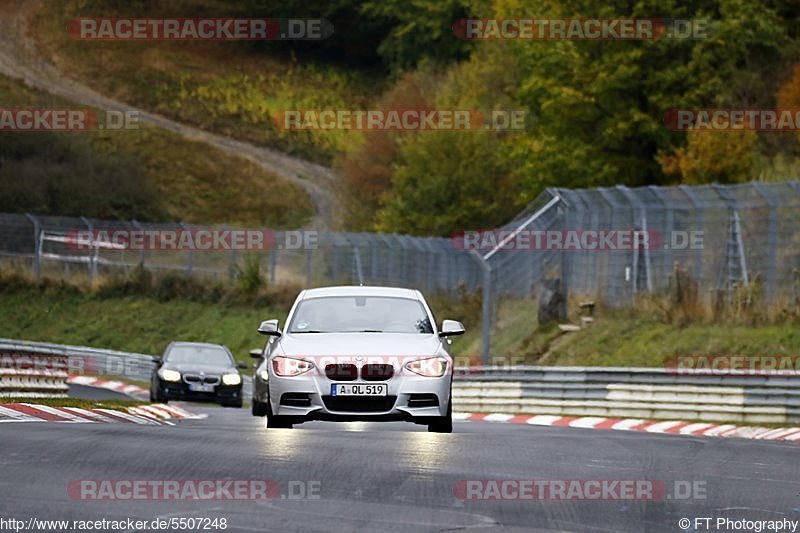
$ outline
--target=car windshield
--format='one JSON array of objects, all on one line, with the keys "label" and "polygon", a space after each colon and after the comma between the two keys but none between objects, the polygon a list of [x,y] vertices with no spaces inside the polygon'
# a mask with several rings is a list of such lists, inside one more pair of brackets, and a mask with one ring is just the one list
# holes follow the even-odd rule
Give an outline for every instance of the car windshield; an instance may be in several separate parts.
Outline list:
[{"label": "car windshield", "polygon": [[406,298],[370,296],[349,296],[345,297],[325,297],[308,299],[300,302],[295,312],[289,328],[289,333],[373,332],[409,333],[428,334],[434,333],[431,322],[422,304],[417,300]]},{"label": "car windshield", "polygon": [[220,347],[208,346],[190,346],[176,346],[171,349],[167,355],[165,361],[175,364],[194,363],[205,365],[230,366],[232,362],[230,357],[226,351]]}]

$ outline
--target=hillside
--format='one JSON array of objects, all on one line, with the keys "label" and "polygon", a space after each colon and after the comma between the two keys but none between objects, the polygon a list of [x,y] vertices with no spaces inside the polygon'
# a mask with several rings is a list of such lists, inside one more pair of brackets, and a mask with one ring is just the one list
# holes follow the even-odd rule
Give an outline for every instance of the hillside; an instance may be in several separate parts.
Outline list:
[{"label": "hillside", "polygon": [[[522,4],[503,0],[476,3],[465,0],[416,5],[411,11],[401,2],[340,2],[335,4],[288,1],[270,7],[247,1],[188,0],[129,4],[106,0],[31,3],[45,6],[32,14],[31,45],[61,72],[105,94],[202,129],[274,148],[335,167],[335,186],[343,199],[343,224],[351,230],[447,235],[459,230],[500,226],[547,186],[577,187],[779,180],[795,177],[800,169],[800,145],[794,132],[735,131],[709,135],[671,128],[664,120],[675,109],[718,108],[796,108],[800,103],[799,8],[784,0],[774,2],[701,0],[688,6],[646,0],[600,9],[590,0],[566,3],[541,0]],[[270,42],[80,41],[63,30],[77,16],[143,16],[323,16],[336,28],[326,41]],[[463,17],[562,18],[654,16],[667,10],[673,18],[701,21],[708,32],[695,39],[667,38],[628,41],[464,40],[452,31],[453,22]],[[275,125],[274,114],[287,110],[422,109],[521,112],[525,118],[523,129],[495,131],[357,131],[341,128],[288,131]]]}]

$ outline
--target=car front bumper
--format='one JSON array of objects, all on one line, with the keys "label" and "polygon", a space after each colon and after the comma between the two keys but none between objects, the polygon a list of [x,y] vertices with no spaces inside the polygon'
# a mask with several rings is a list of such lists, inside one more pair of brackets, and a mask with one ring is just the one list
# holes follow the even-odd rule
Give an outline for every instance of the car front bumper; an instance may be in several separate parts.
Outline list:
[{"label": "car front bumper", "polygon": [[[274,414],[300,420],[364,421],[375,420],[403,420],[427,423],[437,418],[446,416],[449,404],[452,377],[449,373],[437,378],[418,376],[409,372],[404,372],[386,381],[337,381],[318,375],[287,377],[270,376],[267,387],[262,386],[256,387],[256,398],[263,403],[270,403]],[[331,396],[331,387],[333,383],[362,384],[386,383],[388,387],[388,396]]]},{"label": "car front bumper", "polygon": [[169,400],[207,401],[216,402],[234,402],[242,399],[242,384],[232,386],[221,384],[215,386],[213,392],[201,392],[191,391],[188,384],[184,382],[167,382],[158,378],[158,385]]}]

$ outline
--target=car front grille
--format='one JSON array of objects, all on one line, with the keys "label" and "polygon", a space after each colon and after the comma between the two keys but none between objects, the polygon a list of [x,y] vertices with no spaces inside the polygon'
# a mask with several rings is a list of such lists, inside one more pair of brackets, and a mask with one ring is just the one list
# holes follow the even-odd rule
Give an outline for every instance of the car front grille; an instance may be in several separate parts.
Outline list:
[{"label": "car front grille", "polygon": [[361,369],[361,378],[366,381],[383,381],[391,379],[394,373],[394,367],[390,364],[365,364]]},{"label": "car front grille", "polygon": [[356,379],[358,374],[358,368],[353,364],[328,364],[325,368],[326,375],[330,380],[339,381],[352,381]]},{"label": "car front grille", "polygon": [[351,397],[345,396],[321,396],[322,400],[326,408],[331,411],[364,413],[369,412],[382,412],[389,411],[393,408],[396,401],[397,396],[374,397],[359,397],[355,396]]},{"label": "car front grille", "polygon": [[219,376],[203,376],[195,374],[183,374],[183,380],[187,383],[201,383],[211,385],[217,385],[221,382]]}]

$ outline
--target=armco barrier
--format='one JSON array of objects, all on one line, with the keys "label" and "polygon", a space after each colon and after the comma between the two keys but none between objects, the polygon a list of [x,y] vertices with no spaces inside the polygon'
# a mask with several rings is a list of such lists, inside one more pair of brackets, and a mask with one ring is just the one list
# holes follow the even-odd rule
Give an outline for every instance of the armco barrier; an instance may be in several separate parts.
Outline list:
[{"label": "armco barrier", "polygon": [[67,372],[58,371],[27,369],[0,369],[0,397],[4,396],[27,397],[31,398],[42,397],[64,397],[69,389],[66,382]]},{"label": "armco barrier", "polygon": [[[691,373],[657,368],[510,366],[457,368],[454,375],[453,398],[455,411],[516,414],[664,419],[757,423],[800,424],[800,378],[789,372],[766,375],[736,375],[697,371]],[[67,374],[119,376],[129,380],[148,382],[154,365],[150,355],[76,346],[5,339],[0,339],[0,363],[10,355],[31,358],[31,364],[24,368],[0,364],[0,395],[65,395]],[[243,394],[249,399],[252,381],[245,375]],[[60,363],[51,365],[49,358]]]},{"label": "armco barrier", "polygon": [[149,380],[153,365],[152,360],[149,355],[76,346],[8,339],[0,339],[0,396],[37,397],[65,397],[68,391],[67,379],[70,374],[85,374],[118,376],[133,380]]},{"label": "armco barrier", "polygon": [[565,416],[597,416],[617,418],[678,419],[687,420],[758,423],[800,423],[800,377],[787,372],[764,375],[742,375],[695,371],[691,373],[657,368],[563,367],[512,366],[457,369],[453,388],[454,410],[462,412],[479,412],[521,414],[543,414]]},{"label": "armco barrier", "polygon": [[[115,376],[128,381],[149,383],[154,366],[151,355],[87,347],[0,338],[0,396],[65,396],[69,387],[66,382],[68,375],[88,375]],[[31,358],[31,365],[37,372],[27,375],[28,369],[16,367],[10,356]],[[243,374],[243,396],[249,399],[252,389],[252,379],[248,376]],[[47,361],[33,360],[40,357],[60,359],[59,364],[49,365]]]}]

